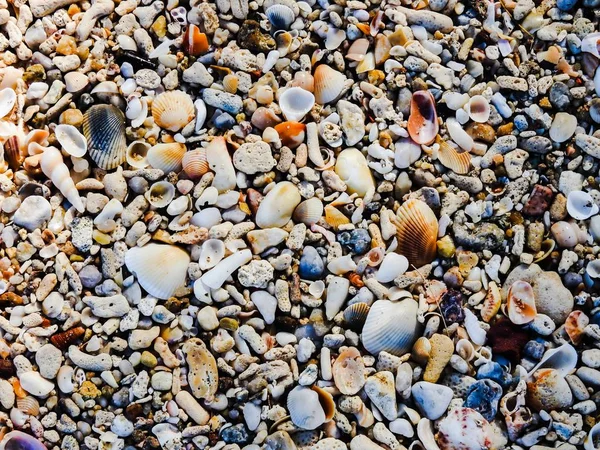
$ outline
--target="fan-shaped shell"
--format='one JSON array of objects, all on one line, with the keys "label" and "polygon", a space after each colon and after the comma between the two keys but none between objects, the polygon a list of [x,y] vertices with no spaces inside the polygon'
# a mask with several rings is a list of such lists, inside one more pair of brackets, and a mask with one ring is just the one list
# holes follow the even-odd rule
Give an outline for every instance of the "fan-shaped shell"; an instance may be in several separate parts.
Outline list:
[{"label": "fan-shaped shell", "polygon": [[147,160],[151,167],[162,170],[164,173],[177,172],[181,171],[183,158],[186,153],[186,145],[176,142],[171,143],[164,143],[156,144],[148,150],[147,156]]},{"label": "fan-shaped shell", "polygon": [[121,165],[126,159],[125,118],[124,114],[119,109],[114,106],[106,104],[92,105],[84,114],[83,123],[83,133],[87,140],[88,150],[89,155],[100,168],[106,170],[111,170]]},{"label": "fan-shaped shell", "polygon": [[577,310],[570,313],[565,322],[565,330],[570,339],[572,343],[576,345],[580,344],[583,339],[584,335],[584,331],[585,327],[589,324],[589,319],[586,314],[581,311]]},{"label": "fan-shaped shell", "polygon": [[292,421],[297,427],[308,430],[315,429],[326,422],[326,415],[319,399],[319,395],[314,389],[298,385],[288,394],[287,403],[288,410]]},{"label": "fan-shaped shell", "polygon": [[291,26],[295,19],[295,15],[293,10],[287,6],[282,4],[274,4],[266,9],[265,13],[269,21],[275,30],[288,30],[290,26]]},{"label": "fan-shaped shell", "polygon": [[320,64],[316,69],[314,73],[314,90],[316,102],[322,105],[332,102],[339,97],[343,90],[346,79],[345,75],[324,64]]},{"label": "fan-shaped shell", "polygon": [[313,107],[316,99],[312,93],[300,87],[290,87],[281,94],[279,98],[279,105],[283,114],[288,121],[301,121]]},{"label": "fan-shaped shell", "polygon": [[383,351],[399,356],[409,352],[416,340],[420,335],[421,327],[417,320],[418,303],[411,299],[405,299],[398,302],[393,302],[386,300],[377,300],[371,307],[362,331],[362,341],[366,350],[375,355]]},{"label": "fan-shaped shell", "polygon": [[208,162],[206,155],[206,150],[203,148],[198,148],[185,153],[182,159],[182,165],[185,172],[191,179],[196,180],[200,178],[210,170]]},{"label": "fan-shaped shell", "polygon": [[349,327],[354,330],[360,331],[363,327],[369,313],[370,307],[367,303],[363,302],[359,302],[351,305],[347,307],[344,311],[343,316],[344,320]]},{"label": "fan-shaped shell", "polygon": [[66,124],[58,124],[55,129],[55,135],[62,148],[71,156],[80,157],[84,156],[87,151],[87,142],[84,136],[74,126]]},{"label": "fan-shaped shell", "polygon": [[171,297],[177,289],[185,285],[186,278],[188,267],[190,263],[190,258],[187,252],[176,246],[163,244],[157,244],[153,243],[140,247],[133,247],[128,250],[125,255],[125,264],[128,270],[135,275],[139,283],[150,295],[162,299],[167,299]]},{"label": "fan-shaped shell", "polygon": [[489,118],[491,110],[489,102],[486,98],[481,95],[476,95],[471,97],[468,103],[466,108],[470,118],[475,122],[481,123],[485,123]]},{"label": "fan-shaped shell", "polygon": [[[431,444],[435,444],[437,440],[437,445],[440,450],[456,450],[481,449],[485,448],[492,449],[500,448],[495,445],[494,438],[496,431],[484,417],[478,412],[470,408],[460,407],[451,409],[447,415],[438,424],[438,433],[435,440],[432,440]],[[427,449],[434,448],[428,445]],[[422,422],[419,422],[419,429],[420,427]]]},{"label": "fan-shaped shell", "polygon": [[146,141],[138,140],[133,142],[127,147],[126,158],[127,163],[132,167],[138,169],[144,168],[148,166],[147,156],[148,152],[151,147]]},{"label": "fan-shaped shell", "polygon": [[428,205],[422,201],[417,199],[411,199],[407,201],[398,209],[396,217],[391,216],[392,221],[396,227],[396,233],[398,244],[396,252],[405,256],[411,264],[418,268],[429,263],[435,258],[437,249],[438,222],[434,213]]},{"label": "fan-shaped shell", "polygon": [[157,96],[152,103],[152,115],[156,124],[160,127],[174,132],[178,131],[184,127],[194,119],[195,115],[194,105],[191,97],[186,93],[182,91],[168,91]]},{"label": "fan-shaped shell", "polygon": [[166,181],[160,181],[153,184],[147,192],[146,190],[145,196],[148,201],[153,207],[158,208],[162,208],[166,207],[170,204],[174,197],[176,192],[174,185]]},{"label": "fan-shaped shell", "polygon": [[355,347],[349,347],[340,354],[333,365],[332,371],[335,384],[342,394],[347,395],[356,395],[363,387],[366,380],[366,369],[360,353]]},{"label": "fan-shaped shell", "polygon": [[275,132],[276,130],[281,140],[283,145],[287,146],[293,149],[297,147],[304,142],[306,135],[306,127],[303,123],[292,121],[287,121],[278,124],[274,126]]},{"label": "fan-shaped shell", "polygon": [[434,141],[439,129],[434,97],[429,91],[422,90],[413,93],[410,108],[410,114],[408,120],[408,132],[410,136],[416,143],[429,145]]},{"label": "fan-shaped shell", "polygon": [[537,313],[533,288],[530,284],[522,280],[518,280],[513,283],[508,292],[507,299],[507,315],[512,322],[518,325],[522,325],[531,322],[535,317]]},{"label": "fan-shaped shell", "polygon": [[325,215],[325,220],[334,230],[338,230],[341,225],[345,225],[350,223],[350,219],[347,217],[340,211],[336,208],[330,205],[326,205],[324,209]]},{"label": "fan-shaped shell", "polygon": [[438,159],[445,167],[458,174],[466,174],[469,172],[471,157],[470,153],[466,152],[459,152],[452,146],[438,136],[436,141],[439,145]]},{"label": "fan-shaped shell", "polygon": [[293,215],[293,219],[297,222],[303,223],[307,225],[311,225],[317,223],[322,216],[324,210],[323,203],[320,199],[316,197],[312,197],[312,198],[305,200],[298,205],[294,211]]},{"label": "fan-shaped shell", "polygon": [[39,401],[38,403],[37,399],[31,396],[27,396],[23,398],[18,398],[16,402],[17,408],[25,413],[34,416],[38,416],[40,409]]},{"label": "fan-shaped shell", "polygon": [[483,303],[483,306],[481,310],[481,315],[482,319],[486,322],[490,322],[496,315],[501,305],[501,294],[499,288],[495,282],[489,282],[488,291]]}]

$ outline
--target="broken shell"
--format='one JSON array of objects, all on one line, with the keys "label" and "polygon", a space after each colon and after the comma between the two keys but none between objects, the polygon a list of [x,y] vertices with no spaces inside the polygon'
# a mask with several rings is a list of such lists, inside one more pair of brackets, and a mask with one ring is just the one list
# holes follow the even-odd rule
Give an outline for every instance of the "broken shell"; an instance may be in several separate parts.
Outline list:
[{"label": "broken shell", "polygon": [[314,391],[318,393],[319,401],[325,414],[326,421],[331,420],[334,416],[336,411],[335,402],[332,395],[327,391],[315,385],[310,388]]},{"label": "broken shell", "polygon": [[476,95],[471,97],[465,108],[469,114],[469,116],[474,122],[483,123],[487,122],[489,118],[491,110],[489,102],[486,98],[481,95]]},{"label": "broken shell", "polygon": [[171,202],[175,196],[176,191],[174,185],[166,181],[161,181],[153,184],[148,191],[144,194],[146,198],[151,205],[156,208],[163,208],[168,206]]},{"label": "broken shell", "polygon": [[319,400],[319,394],[315,390],[302,386],[297,386],[288,394],[287,403],[288,410],[292,421],[297,427],[308,430],[313,430],[326,422],[326,417],[325,412]]},{"label": "broken shell", "polygon": [[198,399],[212,400],[217,391],[219,379],[216,361],[214,357],[203,342],[197,338],[191,338],[183,345],[182,350],[185,356],[188,367],[188,384],[194,396]]},{"label": "broken shell", "polygon": [[492,281],[493,282],[489,282],[488,291],[483,303],[483,306],[481,310],[481,317],[485,322],[489,322],[495,317],[499,310],[501,305],[501,294],[499,288],[496,283]]},{"label": "broken shell", "polygon": [[549,132],[549,136],[551,140],[560,143],[564,142],[570,139],[575,132],[578,125],[577,118],[573,115],[563,112],[558,112],[553,119]]},{"label": "broken shell", "polygon": [[411,357],[420,364],[424,365],[428,362],[431,351],[431,343],[429,339],[424,336],[420,336],[414,344],[411,350]]},{"label": "broken shell", "polygon": [[343,74],[324,64],[320,64],[316,69],[314,73],[314,85],[316,102],[322,105],[332,102],[339,97],[343,90],[346,78]]},{"label": "broken shell", "polygon": [[303,223],[307,225],[311,225],[318,222],[322,216],[324,210],[323,203],[318,197],[313,197],[302,202],[298,205],[294,211],[293,216],[295,221]]},{"label": "broken shell", "polygon": [[35,371],[27,371],[19,375],[19,381],[22,388],[26,391],[32,395],[39,397],[44,397],[48,395],[54,388],[54,383],[53,383],[42,377],[40,373]]},{"label": "broken shell", "polygon": [[47,447],[39,440],[32,436],[21,431],[14,430],[4,435],[0,444],[0,450],[47,450]]},{"label": "broken shell", "polygon": [[[167,299],[173,295],[177,289],[185,285],[188,266],[190,262],[190,258],[187,252],[176,246],[170,245],[156,244],[152,243],[141,247],[133,247],[128,250],[125,255],[125,265],[130,272],[135,275],[139,283],[149,294],[161,299]],[[164,263],[168,261],[168,265]]]},{"label": "broken shell", "polygon": [[191,97],[186,93],[182,91],[168,91],[157,96],[152,103],[152,115],[156,124],[162,128],[166,129],[173,132],[178,131],[184,127],[194,119],[195,113],[194,104]]},{"label": "broken shell", "polygon": [[577,365],[578,357],[577,351],[575,349],[571,344],[565,343],[559,347],[547,350],[538,364],[529,372],[528,377],[539,369],[548,368],[556,370],[560,376],[564,377],[570,373]]},{"label": "broken shell", "polygon": [[350,223],[350,219],[349,219],[340,211],[336,208],[330,205],[326,205],[324,209],[325,215],[325,220],[334,230],[338,230],[341,225],[345,225]]},{"label": "broken shell", "polygon": [[583,191],[571,191],[567,198],[567,210],[570,216],[577,220],[585,220],[598,213],[599,209],[591,195]]},{"label": "broken shell", "polygon": [[134,168],[138,169],[142,169],[148,166],[147,156],[148,152],[151,147],[148,143],[142,140],[138,140],[133,142],[127,147],[126,156],[126,160],[129,165]]},{"label": "broken shell", "polygon": [[360,74],[361,73],[369,72],[370,71],[374,69],[375,69],[376,64],[375,63],[375,56],[373,52],[368,52],[370,53],[367,53],[362,61],[360,61],[356,67],[356,72]]},{"label": "broken shell", "polygon": [[368,50],[369,46],[369,41],[363,37],[359,39],[355,40],[352,44],[348,49],[345,57],[348,59],[359,62],[363,60]]},{"label": "broken shell", "polygon": [[452,118],[448,118],[446,122],[446,128],[452,140],[462,149],[467,152],[471,151],[474,145],[473,138],[465,131],[463,127],[456,119]]},{"label": "broken shell", "polygon": [[275,132],[276,130],[283,145],[287,146],[293,149],[297,147],[304,142],[306,135],[306,127],[303,123],[291,121],[287,121],[278,124],[274,126]]},{"label": "broken shell", "polygon": [[288,30],[289,28],[295,20],[295,15],[293,10],[287,6],[282,4],[274,4],[266,9],[265,14],[271,24],[275,30]]},{"label": "broken shell", "polygon": [[524,281],[518,280],[513,283],[508,292],[507,299],[507,314],[509,318],[514,324],[521,325],[531,322],[535,317],[537,313],[533,288],[530,284]]},{"label": "broken shell", "polygon": [[222,240],[216,239],[209,239],[202,244],[199,260],[199,267],[203,270],[207,270],[215,266],[224,258],[225,254],[225,245]]},{"label": "broken shell", "polygon": [[539,369],[533,373],[532,379],[527,382],[527,404],[539,411],[544,410],[548,411],[570,407],[573,401],[572,393],[568,383],[565,379],[557,370],[551,369]]},{"label": "broken shell", "polygon": [[344,320],[348,325],[351,329],[361,331],[367,318],[370,308],[368,304],[363,302],[359,302],[351,305],[347,307],[344,311],[343,316]]},{"label": "broken shell", "polygon": [[11,88],[5,88],[0,91],[0,119],[8,115],[13,109],[16,103],[17,97],[15,91]]},{"label": "broken shell", "polygon": [[355,347],[350,347],[339,354],[333,365],[332,371],[335,384],[342,394],[347,395],[355,395],[361,390],[365,383],[366,379],[366,370],[360,353]]},{"label": "broken shell", "polygon": [[[476,448],[481,449],[486,448],[490,450],[500,448],[494,441],[497,435],[495,431],[487,420],[478,412],[472,409],[463,407],[451,409],[447,415],[438,423],[438,431],[436,438],[440,450],[467,450]],[[427,447],[428,450],[433,447]]]},{"label": "broken shell", "polygon": [[404,169],[409,167],[421,157],[421,146],[409,138],[401,138],[394,143],[395,152],[394,161],[395,166],[401,169]]},{"label": "broken shell", "polygon": [[375,189],[374,179],[365,157],[357,148],[348,148],[339,153],[335,166],[335,172],[347,186],[349,195],[355,193],[361,197],[365,197],[369,193],[373,193]]},{"label": "broken shell", "polygon": [[125,116],[119,109],[114,106],[106,104],[92,105],[84,114],[83,125],[83,132],[87,140],[89,155],[100,168],[106,170],[111,170],[122,164],[126,159]]},{"label": "broken shell", "polygon": [[208,40],[206,34],[201,32],[199,28],[195,24],[190,24],[186,30],[184,34],[183,41],[183,49],[188,55],[197,56],[207,52],[209,49],[209,45]]},{"label": "broken shell", "polygon": [[429,263],[435,258],[437,251],[438,221],[434,213],[428,205],[422,201],[417,199],[410,199],[403,204],[397,211],[396,216],[389,216],[396,228],[396,233],[398,244],[396,252],[406,257],[411,264],[418,268]]},{"label": "broken shell", "polygon": [[283,114],[288,121],[301,121],[313,107],[315,102],[315,96],[310,92],[299,87],[290,87],[283,92],[279,97],[279,105]]},{"label": "broken shell", "polygon": [[408,131],[410,136],[416,143],[429,145],[434,141],[439,129],[434,97],[430,92],[421,90],[413,93],[410,108],[410,114],[408,120]]},{"label": "broken shell", "polygon": [[570,339],[572,343],[576,345],[580,344],[583,339],[584,335],[584,331],[585,327],[590,323],[589,318],[581,311],[572,311],[567,318],[565,322],[565,330]]},{"label": "broken shell", "polygon": [[596,450],[599,448],[600,436],[600,421],[591,428],[583,444],[585,450]]},{"label": "broken shell", "polygon": [[166,174],[172,172],[177,172],[181,171],[183,158],[186,153],[186,145],[176,142],[171,143],[164,143],[156,144],[148,150],[147,157],[147,161],[151,167],[162,170]]},{"label": "broken shell", "polygon": [[74,126],[66,124],[58,124],[55,129],[55,135],[62,148],[71,156],[80,157],[84,156],[87,151],[87,142],[85,138]]},{"label": "broken shell", "polygon": [[409,264],[407,259],[405,256],[395,253],[388,253],[384,258],[376,274],[376,279],[383,283],[388,283],[402,275],[408,270]]},{"label": "broken shell", "polygon": [[372,354],[376,355],[383,351],[400,356],[411,350],[413,344],[420,334],[420,326],[417,320],[418,303],[411,299],[405,299],[398,302],[393,302],[386,300],[378,300],[371,307],[364,326],[361,338],[365,349]]},{"label": "broken shell", "polygon": [[209,166],[206,154],[206,150],[203,148],[199,148],[186,152],[183,156],[182,161],[182,165],[183,169],[188,176],[193,180],[198,180],[205,174],[209,171]]},{"label": "broken shell", "polygon": [[437,136],[436,141],[439,145],[438,159],[445,167],[458,174],[467,174],[470,168],[471,156],[469,152],[459,152],[450,144]]},{"label": "broken shell", "polygon": [[297,187],[290,182],[284,181],[275,185],[267,194],[260,204],[256,216],[256,224],[261,228],[283,227],[289,222],[296,207],[301,202],[301,197]]}]

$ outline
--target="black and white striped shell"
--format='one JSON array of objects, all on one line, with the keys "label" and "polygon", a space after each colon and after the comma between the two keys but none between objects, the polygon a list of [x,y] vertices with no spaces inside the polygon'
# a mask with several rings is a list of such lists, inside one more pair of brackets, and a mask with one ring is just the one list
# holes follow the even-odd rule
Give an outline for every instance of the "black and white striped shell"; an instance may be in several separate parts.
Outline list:
[{"label": "black and white striped shell", "polygon": [[88,152],[92,159],[101,169],[108,170],[114,169],[124,163],[126,159],[126,152],[127,148],[125,136],[125,117],[121,110],[114,106],[105,104],[91,106],[84,115],[83,126],[83,131],[88,143]]}]

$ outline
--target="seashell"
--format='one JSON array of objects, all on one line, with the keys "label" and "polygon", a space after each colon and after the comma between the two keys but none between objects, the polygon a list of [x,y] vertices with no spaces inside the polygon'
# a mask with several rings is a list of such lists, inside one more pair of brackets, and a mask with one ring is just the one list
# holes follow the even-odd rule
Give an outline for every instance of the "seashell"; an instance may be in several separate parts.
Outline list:
[{"label": "seashell", "polygon": [[521,325],[531,322],[535,317],[537,313],[535,302],[535,298],[532,286],[528,283],[524,281],[518,280],[513,283],[508,291],[506,308],[508,317],[514,324]]},{"label": "seashell", "polygon": [[10,114],[16,104],[17,96],[15,92],[12,88],[5,88],[0,91],[0,119]]},{"label": "seashell", "polygon": [[16,402],[18,409],[29,415],[36,416],[39,414],[40,408],[39,402],[33,396],[27,396],[23,398],[18,398]]},{"label": "seashell", "polygon": [[442,139],[438,135],[436,138],[436,143],[439,144],[438,160],[447,168],[458,174],[464,175],[468,173],[470,168],[471,156],[469,152],[459,152],[450,144]]},{"label": "seashell", "polygon": [[196,110],[196,114],[195,131],[198,135],[203,128],[207,115],[207,111],[205,103],[202,99],[197,99],[194,103]]},{"label": "seashell", "polygon": [[[170,299],[178,288],[185,285],[188,266],[190,263],[190,258],[187,252],[176,246],[172,245],[150,243],[142,247],[133,247],[127,250],[125,257],[125,264],[130,273],[135,275],[139,283],[150,295],[162,299]],[[168,261],[168,265],[164,263]]]},{"label": "seashell", "polygon": [[294,79],[292,83],[292,86],[300,87],[314,94],[314,79],[313,75],[309,72],[303,71],[299,71],[294,75]]},{"label": "seashell", "polygon": [[71,156],[82,157],[87,153],[87,142],[85,138],[74,126],[66,124],[58,124],[55,129],[55,135],[62,148]]},{"label": "seashell", "polygon": [[335,402],[332,395],[327,391],[315,385],[310,388],[314,391],[318,393],[319,401],[325,414],[326,421],[330,421],[334,417],[336,410]]},{"label": "seashell", "polygon": [[549,136],[551,140],[560,143],[564,142],[570,139],[574,134],[578,125],[577,118],[573,115],[563,112],[558,112],[553,119],[549,132]]},{"label": "seashell", "polygon": [[324,209],[325,215],[325,220],[333,229],[337,231],[340,226],[349,224],[350,220],[340,211],[336,208],[330,205],[326,205]]},{"label": "seashell", "polygon": [[[236,252],[224,259],[214,268],[202,275],[201,282],[208,287],[214,289],[219,289],[222,285],[233,272],[243,265],[249,262],[252,258],[252,252],[248,249],[244,249]],[[199,280],[195,280],[197,284]]]},{"label": "seashell", "polygon": [[481,311],[481,317],[485,322],[489,322],[495,317],[499,310],[501,305],[501,294],[499,288],[495,282],[491,281],[488,286],[488,291],[483,303]]},{"label": "seashell", "polygon": [[330,26],[327,31],[325,39],[325,48],[328,50],[332,50],[336,49],[347,39],[346,34],[344,30],[335,28]]},{"label": "seashell", "polygon": [[17,171],[21,166],[24,160],[19,143],[19,138],[16,136],[12,136],[7,139],[3,144],[4,148],[4,158],[8,164],[8,165],[13,171]]},{"label": "seashell", "polygon": [[200,253],[199,262],[199,267],[203,270],[207,270],[215,266],[224,258],[225,254],[225,245],[222,240],[216,239],[207,239],[202,245]]},{"label": "seashell", "polygon": [[310,92],[299,87],[290,87],[283,92],[279,97],[279,105],[283,114],[287,120],[297,122],[303,119],[307,113],[311,111],[315,102],[315,96]]},{"label": "seashell", "polygon": [[533,373],[532,379],[527,382],[527,404],[535,409],[539,411],[543,410],[548,411],[567,408],[571,406],[573,402],[573,398],[571,390],[567,382],[560,372],[554,369],[545,368],[537,370]]},{"label": "seashell", "polygon": [[19,381],[22,388],[26,391],[32,395],[39,397],[44,397],[48,395],[54,388],[54,383],[53,383],[42,377],[40,373],[35,371],[27,371],[19,375]]},{"label": "seashell", "polygon": [[591,33],[585,36],[581,41],[581,51],[584,52],[593,54],[596,58],[600,58],[600,50],[599,46],[600,40],[600,32],[594,32],[596,33]]},{"label": "seashell", "polygon": [[357,148],[348,148],[340,152],[335,167],[335,172],[348,187],[347,191],[350,195],[356,193],[359,197],[364,197],[368,194],[372,194],[375,189],[375,185],[373,177],[364,155]]},{"label": "seashell", "polygon": [[[281,120],[275,113],[272,109],[261,106],[262,107],[257,108],[252,115],[251,122],[256,128],[263,130],[269,127],[276,127],[276,125],[281,123]],[[289,122],[292,123],[297,123],[295,122]]]},{"label": "seashell", "polygon": [[347,307],[344,311],[343,316],[344,320],[348,326],[352,329],[357,331],[361,331],[367,318],[370,308],[368,304],[364,302],[359,302],[351,305]]},{"label": "seashell", "polygon": [[168,206],[174,198],[176,192],[174,185],[166,181],[160,181],[153,184],[144,195],[150,204],[155,208],[163,208]]},{"label": "seashell", "polygon": [[383,283],[389,283],[406,272],[409,266],[407,258],[402,255],[395,253],[388,253],[384,258],[378,271],[376,274],[376,279]]},{"label": "seashell", "polygon": [[134,168],[138,169],[142,169],[148,166],[147,156],[148,152],[151,147],[146,141],[138,140],[133,142],[127,147],[126,156],[126,160],[129,165]]},{"label": "seashell", "polygon": [[70,203],[80,212],[84,212],[85,209],[81,198],[73,180],[70,175],[68,167],[64,164],[62,156],[59,150],[53,147],[47,147],[41,157],[40,162],[40,166],[42,171],[53,183]]},{"label": "seashell", "polygon": [[408,352],[420,334],[420,326],[417,320],[418,303],[411,299],[405,299],[398,302],[393,302],[386,300],[377,300],[371,307],[364,326],[361,339],[366,350],[375,355],[385,351],[394,355],[401,356]]},{"label": "seashell", "polygon": [[153,435],[156,436],[158,443],[161,447],[166,447],[170,443],[177,442],[181,441],[182,433],[178,431],[177,427],[170,423],[166,422],[162,423],[159,423],[153,426],[151,430]]},{"label": "seashell", "polygon": [[121,111],[114,106],[106,104],[92,106],[85,112],[83,122],[83,133],[87,140],[88,148],[88,153],[93,160],[101,169],[110,170],[120,166],[126,159],[125,117]]},{"label": "seashell", "polygon": [[411,356],[414,360],[420,364],[424,365],[428,362],[431,352],[431,343],[429,339],[424,336],[420,336],[414,344],[411,350]]},{"label": "seashell", "polygon": [[74,343],[85,334],[85,329],[82,327],[76,327],[70,329],[63,332],[57,333],[50,337],[50,340],[53,345],[62,350],[67,349],[70,345]]},{"label": "seashell", "polygon": [[151,167],[162,170],[166,174],[172,172],[179,172],[182,168],[182,161],[187,149],[185,145],[177,142],[173,142],[171,143],[161,143],[155,145],[149,149],[146,158]]},{"label": "seashell", "polygon": [[369,46],[369,42],[366,38],[361,38],[354,41],[348,49],[345,57],[350,60],[359,62],[363,60],[368,50]]},{"label": "seashell", "polygon": [[596,259],[594,260],[589,262],[587,266],[586,267],[586,273],[592,278],[600,278],[600,259]]},{"label": "seashell", "polygon": [[[294,41],[294,36],[290,32],[279,30],[274,33],[274,37],[276,44],[276,49],[278,52],[280,57],[285,57],[288,53]],[[293,86],[298,86],[304,88],[304,86],[292,83]],[[300,71],[296,73],[301,73]]]},{"label": "seashell", "polygon": [[375,51],[374,55],[375,59],[375,64],[379,65],[385,62],[389,58],[391,49],[392,47],[388,38],[388,37],[383,34],[378,34],[375,39]]},{"label": "seashell", "polygon": [[549,368],[556,370],[563,377],[569,374],[577,365],[578,355],[576,350],[571,344],[565,343],[559,347],[547,350],[538,364],[529,372],[528,376],[530,376],[536,371],[540,369]]},{"label": "seashell", "polygon": [[466,339],[460,339],[456,344],[455,348],[457,354],[467,362],[473,360],[476,355],[476,353],[472,343]]},{"label": "seashell", "polygon": [[393,144],[395,149],[394,162],[395,166],[399,168],[404,169],[409,167],[421,157],[421,146],[409,138],[401,138]]},{"label": "seashell", "polygon": [[274,4],[265,10],[265,14],[271,24],[275,30],[288,30],[296,18],[295,14],[293,10],[287,6],[282,4]]},{"label": "seashell", "polygon": [[473,138],[466,132],[461,124],[457,120],[452,118],[448,118],[446,122],[446,128],[452,140],[460,147],[467,152],[471,151],[474,145]]},{"label": "seashell", "polygon": [[209,50],[209,45],[208,40],[206,34],[201,32],[199,28],[193,24],[189,24],[184,34],[183,41],[183,48],[185,52],[189,55],[194,56],[198,56],[205,53]]},{"label": "seashell", "polygon": [[396,216],[389,216],[396,229],[396,234],[398,245],[395,251],[400,254],[405,256],[411,264],[418,268],[429,263],[435,258],[437,251],[438,221],[434,213],[428,205],[420,200],[414,199],[410,199],[403,204],[397,211]]},{"label": "seashell", "polygon": [[222,83],[224,88],[227,92],[235,94],[237,92],[239,81],[237,75],[233,74],[228,74],[223,78],[223,82]]},{"label": "seashell", "polygon": [[157,96],[152,103],[152,115],[156,124],[162,128],[175,132],[180,130],[193,120],[195,116],[195,111],[194,104],[191,97],[186,93],[182,91],[168,91]]},{"label": "seashell", "polygon": [[293,216],[294,221],[303,223],[310,226],[311,225],[318,222],[322,216],[324,210],[322,201],[316,197],[311,198],[303,201],[298,205],[294,211]]},{"label": "seashell", "polygon": [[119,88],[114,81],[103,81],[98,84],[94,87],[90,93],[93,95],[96,94],[104,94],[117,95],[120,93]]},{"label": "seashell", "polygon": [[413,141],[419,144],[424,144],[429,145],[434,141],[439,129],[434,97],[430,92],[421,90],[413,93],[411,100],[410,113],[408,120],[408,132]]},{"label": "seashell", "polygon": [[309,294],[316,298],[320,299],[323,295],[325,291],[325,284],[321,279],[310,284],[309,289],[308,287]]},{"label": "seashell", "polygon": [[589,114],[592,120],[596,123],[600,123],[600,100],[599,98],[595,98],[593,99],[592,99],[589,105]]},{"label": "seashell", "polygon": [[195,398],[200,399],[212,400],[217,391],[219,378],[216,361],[214,357],[203,342],[197,338],[191,338],[186,341],[182,348],[184,354],[188,365],[188,384]]},{"label": "seashell", "polygon": [[[438,432],[436,436],[436,440],[440,450],[466,450],[478,448],[479,449],[497,449],[503,447],[496,440],[501,442],[502,438],[484,417],[478,412],[472,409],[464,407],[458,407],[450,410],[446,416],[438,424]],[[428,450],[435,447],[426,446]]]},{"label": "seashell", "polygon": [[47,450],[47,448],[41,441],[34,437],[21,431],[14,430],[6,434],[5,434],[0,442],[0,450]]},{"label": "seashell", "polygon": [[370,72],[368,71],[374,70],[376,65],[375,62],[375,54],[372,52],[370,52],[365,55],[364,59],[357,64],[356,68],[356,72],[360,74],[361,73]]},{"label": "seashell", "polygon": [[583,443],[584,450],[598,450],[600,447],[600,421],[591,428]]},{"label": "seashell", "polygon": [[300,203],[301,199],[300,193],[297,187],[289,181],[283,181],[275,185],[267,194],[260,204],[256,216],[256,224],[261,228],[283,227],[289,222],[296,207]]},{"label": "seashell", "polygon": [[576,190],[569,193],[567,199],[567,210],[570,216],[577,220],[585,220],[592,216],[597,214],[599,210],[598,206],[594,201],[591,195],[586,192]]},{"label": "seashell", "polygon": [[355,395],[362,389],[366,381],[366,369],[360,353],[355,347],[349,347],[341,353],[335,361],[332,368],[333,378],[336,386],[341,393],[345,395]]},{"label": "seashell", "polygon": [[[565,221],[560,221],[553,224],[550,229],[554,238],[559,246],[565,248],[573,247],[579,243],[580,236],[580,232],[579,227],[575,224],[570,223]],[[577,213],[574,211],[575,215]]]},{"label": "seashell", "polygon": [[590,323],[589,318],[581,311],[576,310],[570,313],[565,322],[565,330],[570,339],[572,343],[576,345],[580,344],[583,339],[584,335],[584,331],[585,327]]},{"label": "seashell", "polygon": [[206,150],[203,148],[198,148],[185,153],[182,159],[182,165],[183,169],[188,176],[193,180],[198,180],[205,174],[209,171],[209,166],[206,155]]},{"label": "seashell", "polygon": [[326,422],[326,415],[320,401],[318,392],[310,388],[298,385],[288,393],[287,406],[292,421],[297,427],[308,430],[313,430],[317,428],[321,425]]},{"label": "seashell", "polygon": [[470,98],[465,108],[468,112],[469,116],[474,122],[483,123],[487,122],[489,118],[491,110],[489,102],[486,98],[481,95],[476,95]]},{"label": "seashell", "polygon": [[346,79],[345,75],[324,64],[320,64],[316,69],[314,73],[314,78],[315,98],[316,102],[322,105],[332,102],[340,96],[343,90]]},{"label": "seashell", "polygon": [[[131,119],[131,126],[134,128],[138,128],[142,126],[148,116],[148,103],[146,98],[139,98],[136,96],[132,96],[132,100],[128,103],[126,112],[126,116]],[[127,115],[128,111],[130,115]]]}]

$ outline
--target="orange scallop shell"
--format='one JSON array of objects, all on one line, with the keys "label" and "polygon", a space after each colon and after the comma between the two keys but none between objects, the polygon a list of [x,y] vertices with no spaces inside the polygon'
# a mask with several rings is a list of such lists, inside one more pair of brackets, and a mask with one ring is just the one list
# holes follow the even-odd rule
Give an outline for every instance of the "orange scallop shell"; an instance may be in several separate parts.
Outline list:
[{"label": "orange scallop shell", "polygon": [[396,235],[398,243],[396,252],[405,256],[409,261],[409,263],[418,268],[431,262],[436,257],[437,249],[438,221],[434,213],[428,205],[422,201],[417,199],[410,199],[403,204],[397,211],[396,217],[392,216],[392,221],[396,227]]},{"label": "orange scallop shell", "polygon": [[425,90],[413,92],[410,108],[410,114],[408,120],[408,132],[410,136],[416,143],[429,145],[434,141],[439,130],[439,125],[438,123],[434,97],[429,91]]},{"label": "orange scallop shell", "polygon": [[470,168],[471,156],[469,152],[459,152],[452,146],[438,136],[436,138],[436,142],[440,146],[438,154],[438,160],[447,168],[458,174],[464,175],[468,173]]},{"label": "orange scallop shell", "polygon": [[206,150],[203,148],[198,148],[185,153],[182,159],[182,165],[185,172],[191,179],[195,180],[200,178],[209,171],[209,166],[206,155]]}]

